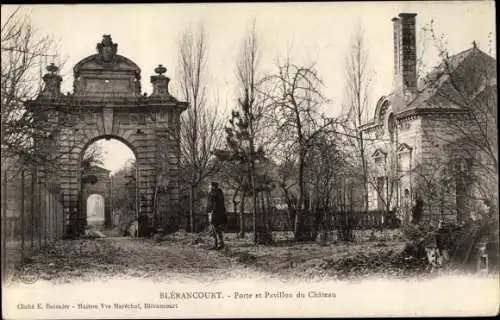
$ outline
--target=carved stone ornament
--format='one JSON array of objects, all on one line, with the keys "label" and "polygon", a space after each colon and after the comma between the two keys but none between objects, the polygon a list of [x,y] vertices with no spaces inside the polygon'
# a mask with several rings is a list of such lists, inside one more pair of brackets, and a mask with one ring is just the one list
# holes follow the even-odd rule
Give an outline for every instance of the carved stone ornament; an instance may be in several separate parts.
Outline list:
[{"label": "carved stone ornament", "polygon": [[103,63],[110,64],[115,62],[118,44],[113,43],[112,38],[111,40],[111,35],[103,35],[103,40],[99,43],[97,44],[97,48],[99,56],[98,58],[98,62]]}]

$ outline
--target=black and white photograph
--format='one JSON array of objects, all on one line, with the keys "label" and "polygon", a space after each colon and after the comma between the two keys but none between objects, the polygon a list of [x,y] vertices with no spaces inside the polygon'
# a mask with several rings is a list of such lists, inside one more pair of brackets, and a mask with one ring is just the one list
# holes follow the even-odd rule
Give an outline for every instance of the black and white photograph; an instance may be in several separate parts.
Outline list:
[{"label": "black and white photograph", "polygon": [[142,4],[15,4],[1,6],[1,207],[2,319],[208,318],[285,317],[494,316],[500,309],[496,25],[494,1],[376,1],[372,2],[168,3]]}]

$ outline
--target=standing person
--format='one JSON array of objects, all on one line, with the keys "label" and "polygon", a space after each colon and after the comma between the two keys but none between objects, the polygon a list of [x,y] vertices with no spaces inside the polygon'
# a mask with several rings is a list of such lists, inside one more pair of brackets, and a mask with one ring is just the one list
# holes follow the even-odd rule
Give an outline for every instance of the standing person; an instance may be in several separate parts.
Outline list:
[{"label": "standing person", "polygon": [[227,213],[226,213],[224,196],[222,191],[219,187],[217,182],[211,182],[211,189],[208,201],[207,210],[210,225],[213,236],[215,241],[213,246],[208,250],[219,250],[224,248],[223,232],[223,228],[227,221]]},{"label": "standing person", "polygon": [[413,223],[417,224],[420,223],[422,216],[423,205],[423,201],[419,193],[416,197],[415,203],[413,207],[412,208],[412,219]]},{"label": "standing person", "polygon": [[411,203],[409,191],[408,189],[404,189],[404,197],[402,203],[401,213],[402,219],[402,226],[406,226],[410,223],[412,218],[411,213]]}]

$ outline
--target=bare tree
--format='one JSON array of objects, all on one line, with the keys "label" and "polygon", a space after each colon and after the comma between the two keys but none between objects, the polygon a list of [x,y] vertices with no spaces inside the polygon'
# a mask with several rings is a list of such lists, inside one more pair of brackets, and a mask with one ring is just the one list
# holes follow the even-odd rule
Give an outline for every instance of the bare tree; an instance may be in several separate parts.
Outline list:
[{"label": "bare tree", "polygon": [[93,143],[85,150],[82,162],[82,165],[94,166],[95,165],[103,165],[104,163],[104,153],[101,145],[97,143]]},{"label": "bare tree", "polygon": [[259,72],[259,64],[260,50],[254,21],[249,31],[242,41],[239,58],[236,64],[236,73],[239,90],[238,107],[233,111],[230,123],[226,128],[227,138],[227,144],[232,154],[232,158],[237,158],[246,168],[248,191],[252,198],[252,205],[254,236],[254,243],[267,243],[272,241],[271,233],[265,222],[264,212],[258,210],[257,162],[264,156],[266,143],[269,137],[266,126],[268,106],[263,95],[259,93],[259,87],[261,83]]},{"label": "bare tree", "polygon": [[[248,192],[248,179],[247,165],[240,159],[233,158],[233,153],[226,150],[216,150],[214,153],[216,157],[215,161],[220,161],[219,168],[220,168],[215,175],[217,179],[232,190],[233,194],[232,195],[233,210],[234,214],[238,214],[239,220],[239,238],[245,238],[245,202]],[[237,208],[239,203],[239,209]]]},{"label": "bare tree", "polygon": [[29,111],[25,107],[25,103],[38,95],[42,90],[42,70],[47,66],[49,61],[52,62],[59,57],[52,53],[56,51],[56,43],[49,37],[38,32],[28,18],[20,15],[18,7],[2,24],[1,29],[1,120],[2,124],[1,133],[2,159],[9,157],[20,158],[32,162],[48,162],[43,153],[35,151],[35,140],[40,145],[41,141],[45,141],[50,132],[51,128],[47,115]]},{"label": "bare tree", "polygon": [[221,118],[216,111],[216,108],[208,108],[207,97],[206,65],[208,57],[207,37],[204,28],[201,24],[197,31],[190,27],[185,29],[180,39],[178,55],[179,59],[179,85],[182,98],[190,103],[190,106],[181,118],[181,163],[183,171],[183,180],[189,188],[189,230],[194,233],[196,228],[195,220],[196,212],[199,208],[198,190],[200,186],[215,168],[210,163],[212,152],[218,147],[222,140],[221,136],[222,125]]},{"label": "bare tree", "polygon": [[346,57],[346,67],[345,72],[346,76],[345,99],[344,112],[347,120],[345,128],[350,135],[345,137],[349,145],[353,150],[354,161],[361,170],[361,174],[364,188],[364,210],[368,209],[368,178],[365,139],[359,127],[367,121],[367,117],[369,98],[369,93],[372,77],[372,73],[369,66],[367,45],[364,36],[364,31],[359,24],[352,37],[350,49]]},{"label": "bare tree", "polygon": [[136,178],[136,161],[134,160],[128,163],[122,168],[116,172],[111,177],[112,181],[110,189],[112,195],[111,198],[112,203],[111,206],[118,216],[118,223],[121,232],[124,232],[131,222],[137,219]]},{"label": "bare tree", "polygon": [[337,120],[330,118],[326,118],[319,113],[318,109],[327,101],[321,91],[323,83],[314,65],[306,66],[295,65],[287,56],[284,62],[278,64],[278,71],[265,79],[271,83],[270,91],[266,93],[273,108],[273,117],[276,121],[276,129],[280,138],[281,147],[294,151],[296,163],[298,167],[297,171],[298,195],[294,225],[294,236],[296,240],[305,240],[311,237],[304,230],[304,216],[306,208],[307,193],[305,179],[306,162],[308,153],[314,144],[318,136],[332,129]]},{"label": "bare tree", "polygon": [[343,204],[339,198],[344,199],[345,195],[341,197],[337,197],[338,194],[344,193],[348,190],[340,185],[342,173],[346,166],[344,156],[337,146],[337,136],[328,134],[324,134],[317,137],[307,157],[308,166],[306,172],[310,195],[309,205],[311,210],[315,215],[315,230],[321,231],[322,240],[326,240],[327,236],[327,231],[332,225],[331,215],[332,209],[341,210],[346,208],[341,208]]},{"label": "bare tree", "polygon": [[297,175],[298,170],[297,166],[296,157],[294,150],[285,148],[278,153],[276,158],[279,163],[277,175],[278,177],[278,184],[279,186],[288,209],[288,217],[290,226],[293,228],[295,218],[295,214],[297,210],[297,200],[298,196]]}]

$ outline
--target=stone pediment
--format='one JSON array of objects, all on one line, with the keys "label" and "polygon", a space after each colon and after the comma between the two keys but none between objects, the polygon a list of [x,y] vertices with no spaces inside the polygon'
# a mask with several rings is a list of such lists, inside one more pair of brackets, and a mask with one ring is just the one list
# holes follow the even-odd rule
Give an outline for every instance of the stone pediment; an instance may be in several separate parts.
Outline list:
[{"label": "stone pediment", "polygon": [[374,153],[372,155],[373,158],[379,158],[384,157],[384,159],[387,155],[388,154],[380,149],[376,149]]},{"label": "stone pediment", "polygon": [[76,64],[73,69],[75,78],[76,77],[80,76],[80,73],[85,72],[91,72],[106,71],[106,70],[124,73],[135,73],[140,79],[140,74],[141,70],[134,62],[127,58],[121,55],[117,55],[112,62],[108,63],[103,62],[100,58],[98,54],[94,54],[85,58]]},{"label": "stone pediment", "polygon": [[76,64],[73,69],[74,73],[74,91],[75,95],[80,96],[137,96],[141,94],[140,76],[141,70],[134,62],[127,58],[117,54],[117,44],[113,42],[110,35],[104,35],[102,41],[96,45],[98,53],[87,57]]},{"label": "stone pediment", "polygon": [[405,143],[403,143],[399,145],[398,149],[398,153],[412,152],[412,148],[408,145]]}]

